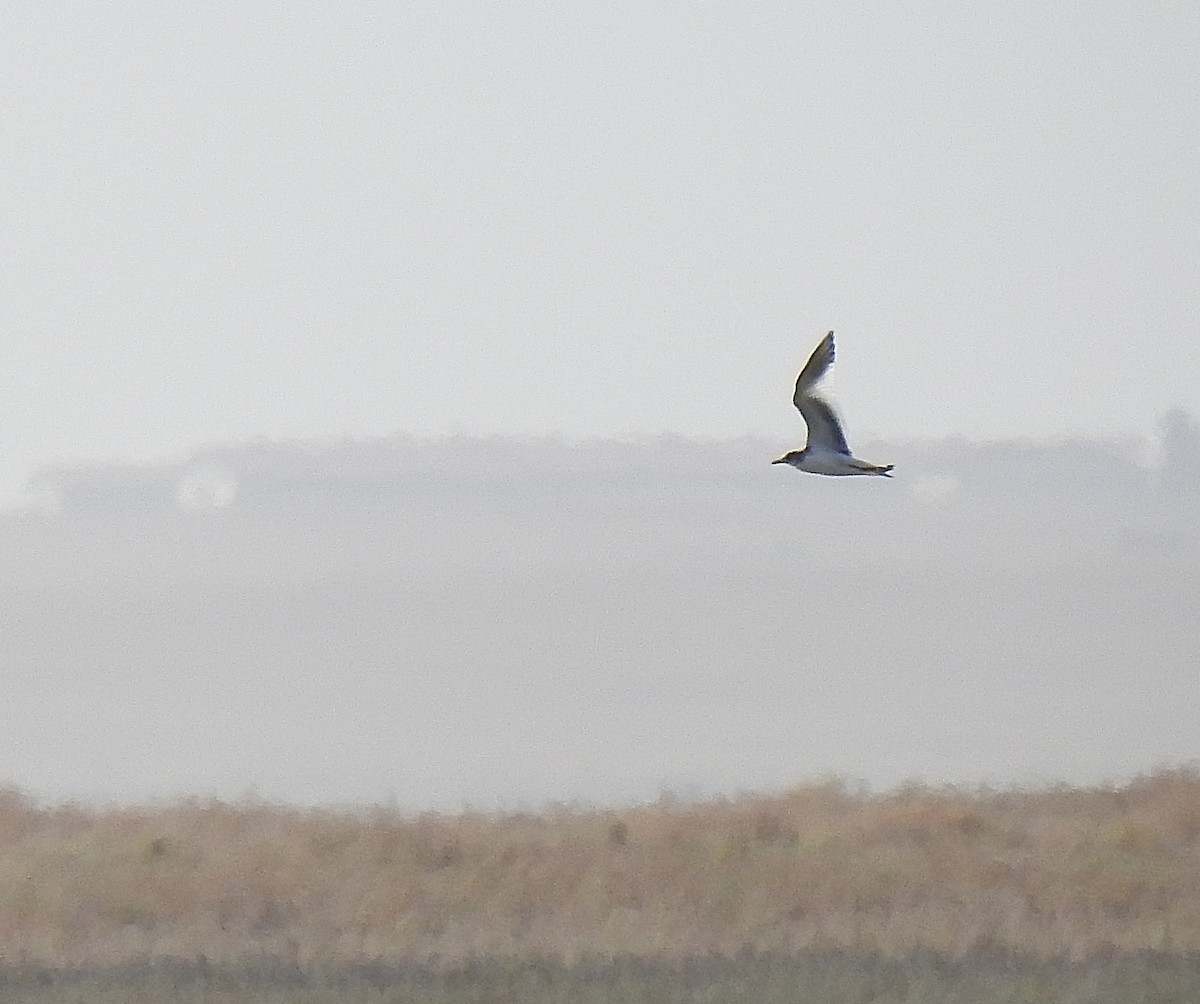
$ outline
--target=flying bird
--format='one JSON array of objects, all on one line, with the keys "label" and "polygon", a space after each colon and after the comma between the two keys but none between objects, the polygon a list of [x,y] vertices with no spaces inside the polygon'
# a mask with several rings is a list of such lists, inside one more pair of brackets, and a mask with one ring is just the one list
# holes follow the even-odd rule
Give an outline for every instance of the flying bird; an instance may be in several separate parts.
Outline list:
[{"label": "flying bird", "polygon": [[801,471],[829,476],[874,475],[889,477],[894,465],[876,465],[852,456],[837,415],[827,401],[815,393],[814,389],[835,360],[834,334],[831,330],[816,348],[800,373],[796,383],[793,402],[805,420],[809,432],[805,449],[789,452],[771,463],[790,465]]}]

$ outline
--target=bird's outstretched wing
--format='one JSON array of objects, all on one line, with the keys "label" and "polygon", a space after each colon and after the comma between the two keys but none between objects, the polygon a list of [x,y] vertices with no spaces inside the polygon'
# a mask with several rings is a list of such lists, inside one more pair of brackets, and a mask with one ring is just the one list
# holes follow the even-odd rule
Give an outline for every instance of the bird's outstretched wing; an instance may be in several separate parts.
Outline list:
[{"label": "bird's outstretched wing", "polygon": [[793,401],[799,409],[801,398],[808,396],[813,386],[818,383],[832,364],[835,357],[834,334],[831,330],[818,345],[801,371],[797,379]]},{"label": "bird's outstretched wing", "polygon": [[813,393],[813,389],[833,363],[835,355],[833,331],[830,331],[815,349],[797,379],[793,401],[808,426],[808,437],[806,449],[846,454],[850,452],[840,422],[831,406],[823,399]]}]

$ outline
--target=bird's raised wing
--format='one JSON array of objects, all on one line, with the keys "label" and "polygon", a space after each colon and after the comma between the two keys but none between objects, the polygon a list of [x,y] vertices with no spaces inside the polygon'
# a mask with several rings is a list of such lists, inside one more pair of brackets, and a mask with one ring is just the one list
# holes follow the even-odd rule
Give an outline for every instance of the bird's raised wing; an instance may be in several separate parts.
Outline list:
[{"label": "bird's raised wing", "polygon": [[815,349],[798,377],[793,398],[793,402],[802,415],[808,427],[807,449],[849,454],[849,449],[840,422],[831,406],[825,400],[813,394],[813,389],[833,363],[835,356],[834,333],[830,330]]},{"label": "bird's raised wing", "polygon": [[830,405],[822,398],[815,396],[801,396],[799,390],[794,400],[808,427],[808,436],[806,449],[817,452],[826,451],[849,455],[850,451],[838,417]]},{"label": "bird's raised wing", "polygon": [[808,396],[814,387],[833,363],[835,356],[833,331],[830,331],[820,342],[799,374],[796,384],[793,401],[797,408],[801,408],[801,399]]}]

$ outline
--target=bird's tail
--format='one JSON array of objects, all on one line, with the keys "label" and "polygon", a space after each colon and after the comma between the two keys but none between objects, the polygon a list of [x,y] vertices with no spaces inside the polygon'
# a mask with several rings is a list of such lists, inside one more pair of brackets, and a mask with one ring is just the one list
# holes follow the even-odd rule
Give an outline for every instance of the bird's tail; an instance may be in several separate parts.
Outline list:
[{"label": "bird's tail", "polygon": [[894,470],[894,465],[879,465],[853,458],[852,462],[857,469],[859,473],[866,475],[875,475],[887,477],[891,477],[890,471]]}]

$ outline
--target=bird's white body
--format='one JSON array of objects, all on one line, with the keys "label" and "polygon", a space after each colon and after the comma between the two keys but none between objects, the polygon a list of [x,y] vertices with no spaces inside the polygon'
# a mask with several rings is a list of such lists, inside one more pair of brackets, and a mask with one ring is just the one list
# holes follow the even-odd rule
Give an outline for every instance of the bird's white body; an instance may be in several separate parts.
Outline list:
[{"label": "bird's white body", "polygon": [[796,461],[788,460],[782,461],[802,471],[829,476],[876,475],[887,476],[887,472],[878,466],[849,455],[823,451],[815,452],[810,448],[803,451],[803,455]]},{"label": "bird's white body", "polygon": [[893,465],[876,465],[852,456],[838,417],[832,407],[813,390],[834,361],[834,332],[830,331],[813,352],[797,379],[793,402],[804,418],[808,429],[808,440],[804,450],[792,451],[772,463],[786,464],[804,472],[830,476],[871,475],[889,477]]}]

